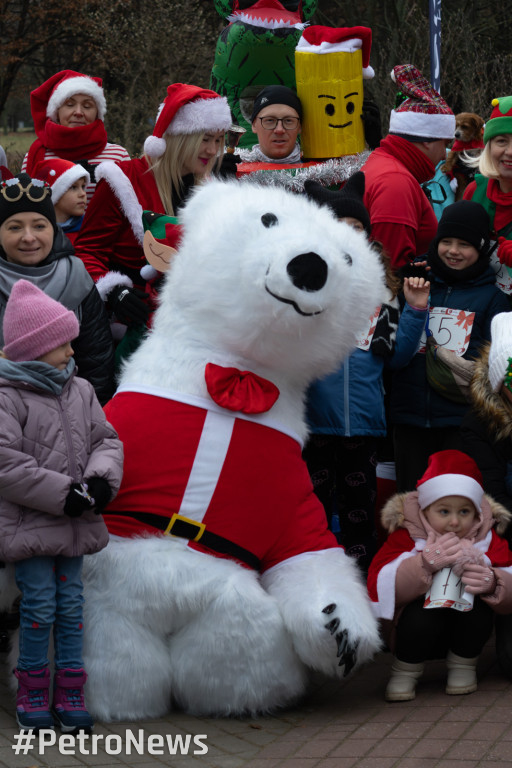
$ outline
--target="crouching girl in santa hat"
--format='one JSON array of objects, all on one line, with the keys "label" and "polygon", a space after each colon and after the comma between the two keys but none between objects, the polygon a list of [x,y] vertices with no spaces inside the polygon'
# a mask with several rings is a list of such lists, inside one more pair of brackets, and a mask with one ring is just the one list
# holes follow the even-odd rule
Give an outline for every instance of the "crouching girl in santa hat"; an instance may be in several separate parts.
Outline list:
[{"label": "crouching girl in santa hat", "polygon": [[425,660],[446,658],[448,673],[446,693],[454,695],[474,692],[477,688],[476,666],[480,652],[492,633],[494,612],[504,614],[512,612],[512,553],[502,535],[511,513],[483,492],[481,473],[471,457],[457,450],[446,450],[430,455],[427,471],[418,482],[416,491],[394,496],[384,507],[381,514],[383,525],[390,533],[386,542],[376,555],[369,569],[368,588],[378,617],[383,620],[383,629],[389,631],[388,641],[395,655],[385,697],[389,701],[414,700],[416,684],[423,672]]},{"label": "crouching girl in santa hat", "polygon": [[106,130],[103,122],[107,109],[101,78],[93,77],[70,70],[64,70],[56,73],[31,93],[31,112],[37,137],[24,158],[22,170],[35,177],[35,169],[38,164],[58,157],[84,166],[90,177],[87,186],[87,200],[89,203],[95,188],[95,179],[94,172],[97,165],[105,160],[122,161],[130,159],[127,150],[122,146],[108,142]]},{"label": "crouching girl in santa hat", "polygon": [[81,258],[116,320],[141,334],[151,311],[144,291],[145,279],[139,272],[146,263],[142,245],[144,236],[142,220],[143,209],[174,217],[193,186],[210,173],[223,152],[225,133],[232,121],[227,99],[210,90],[176,82],[167,88],[167,95],[159,110],[152,134],[144,142],[144,156],[125,163],[104,163],[96,170],[96,179],[101,181],[87,210],[82,227],[75,244],[76,255]]}]

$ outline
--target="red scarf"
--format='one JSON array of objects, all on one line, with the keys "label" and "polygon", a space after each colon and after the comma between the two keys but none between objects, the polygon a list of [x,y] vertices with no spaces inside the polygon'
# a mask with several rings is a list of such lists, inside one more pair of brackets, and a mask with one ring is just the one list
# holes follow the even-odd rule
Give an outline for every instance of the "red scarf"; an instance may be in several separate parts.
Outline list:
[{"label": "red scarf", "polygon": [[382,150],[386,153],[397,159],[401,162],[420,184],[429,180],[435,175],[435,167],[428,157],[410,141],[399,136],[388,134],[385,138],[381,140],[379,148],[376,151]]},{"label": "red scarf", "polygon": [[59,124],[47,119],[43,130],[38,131],[38,137],[31,146],[27,155],[27,171],[30,175],[38,162],[43,161],[47,149],[55,153],[58,157],[72,161],[86,160],[96,157],[105,147],[107,143],[107,135],[103,121],[98,119],[87,125],[70,128]]}]

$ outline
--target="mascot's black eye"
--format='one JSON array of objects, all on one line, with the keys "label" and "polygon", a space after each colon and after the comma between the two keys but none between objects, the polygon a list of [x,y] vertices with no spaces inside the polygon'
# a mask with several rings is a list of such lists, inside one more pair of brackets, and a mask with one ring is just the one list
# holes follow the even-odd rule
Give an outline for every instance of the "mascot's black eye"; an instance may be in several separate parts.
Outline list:
[{"label": "mascot's black eye", "polygon": [[271,213],[267,213],[261,216],[261,220],[263,224],[266,228],[270,228],[278,223],[278,219],[275,214]]},{"label": "mascot's black eye", "polygon": [[347,262],[349,266],[351,266],[353,262],[352,259],[348,254],[344,253],[343,256],[346,261]]},{"label": "mascot's black eye", "polygon": [[335,112],[335,107],[334,105],[329,103],[325,107],[325,113],[330,116],[332,116]]},{"label": "mascot's black eye", "polygon": [[346,105],[346,110],[348,114],[353,114],[354,110],[355,110],[355,106],[353,102],[348,102]]}]

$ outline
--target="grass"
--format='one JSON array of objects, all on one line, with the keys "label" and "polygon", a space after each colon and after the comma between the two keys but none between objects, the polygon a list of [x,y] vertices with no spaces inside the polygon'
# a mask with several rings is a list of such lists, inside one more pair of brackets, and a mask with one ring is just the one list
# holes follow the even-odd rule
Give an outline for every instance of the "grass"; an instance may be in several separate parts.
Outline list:
[{"label": "grass", "polygon": [[9,170],[14,173],[19,173],[23,159],[25,154],[37,136],[33,131],[18,131],[5,134],[0,134],[0,143],[6,152]]}]

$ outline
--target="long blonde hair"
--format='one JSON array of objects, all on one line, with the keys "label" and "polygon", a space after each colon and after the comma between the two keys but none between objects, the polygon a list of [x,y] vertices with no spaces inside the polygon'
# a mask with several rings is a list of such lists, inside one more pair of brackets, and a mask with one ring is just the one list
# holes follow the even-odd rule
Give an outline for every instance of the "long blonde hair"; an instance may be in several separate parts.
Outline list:
[{"label": "long blonde hair", "polygon": [[[173,189],[179,192],[183,186],[182,178],[184,174],[182,169],[193,164],[198,155],[205,134],[204,130],[200,133],[186,134],[165,134],[166,149],[163,155],[157,159],[145,156],[151,171],[153,172],[158,191],[167,215],[175,215],[172,200]],[[195,174],[195,184],[200,183],[212,170],[216,163],[220,165],[220,153],[211,159],[205,168],[205,174]]]},{"label": "long blonde hair", "polygon": [[490,147],[494,137],[486,143],[484,148],[478,157],[472,157],[465,152],[462,153],[462,157],[464,164],[472,168],[478,169],[479,173],[485,177],[491,179],[499,179],[499,172],[491,158]]}]

